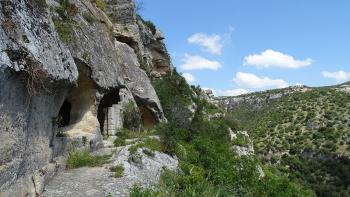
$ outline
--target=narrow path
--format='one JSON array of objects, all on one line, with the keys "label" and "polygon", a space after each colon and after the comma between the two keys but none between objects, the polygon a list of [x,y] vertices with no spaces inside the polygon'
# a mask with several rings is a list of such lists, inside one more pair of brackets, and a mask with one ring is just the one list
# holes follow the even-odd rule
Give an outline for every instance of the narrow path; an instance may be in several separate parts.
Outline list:
[{"label": "narrow path", "polygon": [[109,169],[102,167],[89,168],[85,167],[67,171],[61,174],[56,177],[46,186],[46,190],[42,196],[45,197],[107,197],[109,193],[114,197],[118,196],[123,197],[129,196],[129,189],[133,186],[131,181],[126,177],[120,178],[115,178],[111,176],[112,174]]},{"label": "narrow path", "polygon": [[[164,153],[154,151],[154,156],[146,155],[143,150],[145,148],[139,148],[136,153],[139,157],[138,163],[133,163],[130,159],[130,153],[128,149],[131,145],[126,145],[128,146],[118,147],[116,151],[115,148],[107,148],[97,151],[104,154],[111,153],[111,149],[114,150],[112,155],[111,162],[101,167],[85,167],[66,171],[56,176],[45,188],[45,192],[40,196],[45,197],[110,197],[128,197],[131,189],[136,183],[142,187],[149,187],[157,184],[161,173],[166,168],[170,170],[176,170],[178,165],[178,160]],[[110,168],[111,166],[122,165],[124,168],[123,176],[119,178],[114,178]]]}]

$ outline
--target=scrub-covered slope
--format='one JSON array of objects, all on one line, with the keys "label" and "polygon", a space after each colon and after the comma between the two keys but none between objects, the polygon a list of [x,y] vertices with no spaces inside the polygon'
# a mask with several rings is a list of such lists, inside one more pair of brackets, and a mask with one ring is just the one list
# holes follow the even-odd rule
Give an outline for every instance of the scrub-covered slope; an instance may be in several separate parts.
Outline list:
[{"label": "scrub-covered slope", "polygon": [[[262,159],[265,163],[272,165],[289,174],[290,180],[299,180],[309,187],[316,191],[318,196],[349,196],[350,167],[350,100],[349,87],[346,83],[341,85],[321,88],[311,88],[303,87],[283,89],[251,94],[228,98],[221,98],[220,101],[235,118],[239,122],[242,129],[247,130],[253,140],[258,157]],[[235,105],[231,102],[234,100],[238,101],[250,97],[250,102],[241,102]]]}]

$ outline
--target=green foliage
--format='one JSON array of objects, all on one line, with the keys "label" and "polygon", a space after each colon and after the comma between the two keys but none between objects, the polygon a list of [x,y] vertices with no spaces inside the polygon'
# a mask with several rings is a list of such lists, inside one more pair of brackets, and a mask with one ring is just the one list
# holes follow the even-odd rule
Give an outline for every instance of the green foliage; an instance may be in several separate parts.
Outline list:
[{"label": "green foliage", "polygon": [[73,29],[76,25],[74,21],[73,22],[73,17],[77,14],[78,10],[78,9],[75,5],[75,4],[70,3],[69,0],[60,0],[59,2],[59,6],[54,9],[58,13],[59,17],[60,18],[54,18],[53,21],[56,29],[62,41],[66,43],[71,43],[75,41],[73,34]]},{"label": "green foliage", "polygon": [[[339,170],[345,167],[349,163],[344,159],[336,159],[342,155],[349,156],[349,152],[346,150],[349,146],[343,142],[344,137],[348,135],[349,130],[344,128],[349,128],[350,115],[349,94],[338,91],[328,88],[318,88],[303,92],[297,92],[285,97],[257,105],[243,104],[234,108],[230,112],[239,123],[243,130],[248,130],[255,143],[255,149],[261,158],[267,162],[274,164],[282,171],[290,173],[289,178],[301,182],[314,190],[318,196],[343,196],[350,195],[350,192],[345,189],[349,184],[348,179],[341,175],[349,173]],[[265,93],[260,93],[255,95],[263,98]],[[275,90],[276,93],[282,90]]]},{"label": "green foliage", "polygon": [[95,2],[96,7],[97,7],[103,11],[105,11],[107,9],[107,5],[104,0],[91,0],[94,4]]},{"label": "green foliage", "polygon": [[103,164],[107,163],[111,156],[110,155],[98,156],[91,155],[88,151],[84,150],[77,150],[70,153],[67,162],[67,166],[69,169],[82,167],[87,166],[92,167],[96,166],[100,166]]},{"label": "green foliage", "polygon": [[166,117],[172,124],[176,124],[178,128],[188,128],[190,124],[190,115],[191,113],[188,108],[192,102],[191,97],[192,99],[192,91],[190,87],[184,78],[174,70],[172,75],[167,75],[160,79],[155,79],[153,82],[156,91],[161,103],[164,112]]},{"label": "green foliage", "polygon": [[124,171],[124,166],[122,164],[118,164],[120,165],[117,165],[113,167],[110,168],[110,170],[114,173],[113,176],[113,177],[118,178],[123,177]]},{"label": "green foliage", "polygon": [[[259,173],[257,167],[260,163],[255,157],[237,157],[231,150],[231,143],[229,137],[229,128],[238,129],[238,124],[231,114],[225,114],[220,118],[212,118],[209,122],[207,114],[220,113],[224,113],[224,111],[211,105],[207,102],[199,99],[193,96],[193,92],[184,79],[175,71],[173,75],[166,76],[162,79],[158,79],[154,81],[157,93],[159,97],[165,113],[169,121],[167,124],[161,124],[157,126],[156,131],[161,137],[161,145],[162,151],[177,156],[180,161],[181,172],[177,173],[165,170],[161,177],[159,185],[157,189],[149,190],[151,189],[143,190],[138,187],[134,187],[130,196],[162,196],[162,194],[167,194],[167,196],[262,196],[313,196],[313,193],[296,183],[292,183],[285,177],[276,173],[269,173],[265,178],[259,178]],[[192,101],[196,101],[197,109],[192,119],[188,117],[189,112],[187,108]]]},{"label": "green foliage", "polygon": [[156,139],[148,138],[140,142],[135,145],[132,146],[128,149],[131,154],[135,154],[139,147],[140,148],[147,148],[153,151],[159,151],[159,152],[163,151],[163,147],[162,143],[158,140]]},{"label": "green foliage", "polygon": [[135,131],[123,128],[123,129],[117,131],[116,135],[120,138],[127,139],[139,138],[141,139],[153,134],[155,132],[151,130],[150,131],[144,130],[146,131]]},{"label": "green foliage", "polygon": [[239,133],[237,134],[237,138],[233,140],[235,141],[231,142],[235,145],[242,146],[247,146],[245,145],[249,144],[249,140],[246,135]]},{"label": "green foliage", "polygon": [[113,142],[115,147],[125,146],[126,144],[126,142],[124,138],[118,137],[118,138],[113,141],[115,142]]},{"label": "green foliage", "polygon": [[[340,156],[340,157],[334,154],[323,152],[313,153],[305,151],[303,155],[285,156],[282,161],[284,166],[288,166],[291,173],[290,178],[293,180],[299,180],[304,181],[304,183],[315,190],[318,197],[319,196],[325,197],[328,196],[349,196],[347,189],[347,187],[350,181],[350,172],[349,168],[350,164],[350,160],[348,157]],[[324,182],[320,182],[321,179]]]},{"label": "green foliage", "polygon": [[66,43],[72,43],[74,41],[74,37],[72,35],[72,25],[69,23],[63,22],[59,20],[54,20],[54,24],[59,35],[61,40]]},{"label": "green foliage", "polygon": [[156,32],[156,27],[152,21],[148,20],[149,21],[143,21],[144,24],[151,30],[152,34],[155,34]]}]

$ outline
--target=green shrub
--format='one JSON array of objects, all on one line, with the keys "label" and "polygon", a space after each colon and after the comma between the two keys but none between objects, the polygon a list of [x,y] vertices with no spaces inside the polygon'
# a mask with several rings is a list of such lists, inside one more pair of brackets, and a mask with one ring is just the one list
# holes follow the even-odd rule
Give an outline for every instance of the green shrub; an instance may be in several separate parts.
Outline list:
[{"label": "green shrub", "polygon": [[233,143],[235,145],[241,146],[245,146],[249,144],[249,140],[246,135],[239,133],[237,133],[237,138],[233,140],[232,144]]},{"label": "green shrub", "polygon": [[57,13],[58,13],[59,17],[53,19],[54,24],[57,31],[62,41],[66,43],[71,43],[75,41],[75,39],[73,35],[73,29],[76,25],[74,21],[73,22],[73,17],[78,13],[78,9],[75,4],[70,3],[69,0],[60,0],[59,2],[59,6],[54,8]]},{"label": "green shrub", "polygon": [[122,164],[118,164],[120,165],[117,165],[113,167],[110,168],[110,170],[114,173],[113,176],[113,177],[118,178],[123,177],[124,171],[124,166]]},{"label": "green shrub", "polygon": [[156,27],[152,21],[148,20],[149,21],[144,21],[144,24],[151,30],[152,34],[155,34],[156,32]]},{"label": "green shrub", "polygon": [[124,138],[118,137],[118,138],[113,141],[115,142],[113,142],[115,147],[125,146],[126,144],[126,142]]},{"label": "green shrub", "polygon": [[94,2],[96,6],[97,7],[103,11],[105,11],[107,7],[106,2],[105,4],[104,0],[92,0],[92,2]]},{"label": "green shrub", "polygon": [[61,40],[66,43],[71,43],[75,41],[73,34],[73,27],[71,23],[69,22],[65,22],[60,20],[54,19],[53,21],[56,29],[58,33]]},{"label": "green shrub", "polygon": [[123,128],[125,129],[119,129],[116,133],[116,134],[119,138],[128,139],[138,138],[140,139],[145,138],[145,137],[150,135],[153,134],[153,131],[135,131],[127,129]]},{"label": "green shrub", "polygon": [[82,167],[87,166],[92,167],[96,166],[100,166],[103,164],[107,163],[111,156],[109,155],[99,156],[95,156],[91,155],[88,151],[84,150],[77,150],[70,153],[67,162],[67,166],[69,169]]},{"label": "green shrub", "polygon": [[153,81],[154,87],[159,98],[164,111],[165,115],[170,123],[175,125],[175,127],[180,128],[188,128],[191,122],[190,121],[191,113],[188,107],[192,102],[192,91],[190,87],[184,78],[174,70],[173,74],[169,74],[165,76],[161,79],[154,79]]},{"label": "green shrub", "polygon": [[132,146],[128,149],[131,154],[133,154],[137,152],[138,148],[147,148],[153,151],[159,151],[159,152],[163,151],[163,146],[161,142],[159,140],[155,139],[148,138],[138,143],[137,144]]}]

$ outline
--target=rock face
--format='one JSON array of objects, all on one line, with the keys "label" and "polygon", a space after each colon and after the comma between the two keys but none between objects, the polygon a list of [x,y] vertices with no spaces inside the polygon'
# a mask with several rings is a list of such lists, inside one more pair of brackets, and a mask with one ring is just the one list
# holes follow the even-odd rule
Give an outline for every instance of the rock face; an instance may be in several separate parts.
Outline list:
[{"label": "rock face", "polygon": [[114,24],[114,28],[113,33],[114,37],[119,41],[127,44],[134,49],[138,57],[139,61],[143,67],[147,68],[149,74],[153,76],[158,77],[167,73],[170,72],[172,67],[170,57],[165,46],[163,42],[164,38],[160,30],[155,27],[150,21],[145,21],[140,17],[136,14],[135,8],[134,1],[126,0],[108,0],[105,2],[109,5],[106,12],[111,19]]},{"label": "rock face", "polygon": [[[158,98],[145,71],[140,68],[140,61],[145,62],[158,75],[164,74],[157,68],[162,67],[167,72],[170,68],[170,61],[158,30],[154,35],[149,28],[145,26],[140,18],[136,17],[133,0],[114,0],[107,1],[106,13],[88,0],[71,0],[69,4],[61,5],[62,1],[46,0],[12,0],[10,1],[0,1],[0,139],[0,196],[31,196],[40,195],[46,183],[64,168],[64,158],[72,148],[84,146],[94,151],[102,146],[102,135],[114,135],[116,130],[122,127],[124,104],[131,103],[140,109],[141,116],[146,116],[156,123],[166,121]],[[121,30],[130,28],[129,33],[118,34]],[[132,43],[127,40],[133,38]],[[109,13],[115,13],[115,17]],[[127,37],[126,42],[123,36]]]},{"label": "rock face", "polygon": [[248,105],[252,107],[259,107],[261,104],[270,102],[277,99],[290,95],[297,92],[304,92],[309,90],[309,88],[305,86],[292,86],[290,87],[282,89],[272,90],[271,90],[249,94],[241,95],[237,96],[233,96],[215,97],[213,101],[213,102],[222,106],[226,109],[233,109],[240,105]]},{"label": "rock face", "polygon": [[[235,131],[235,132],[231,129],[229,129],[230,140],[231,140],[233,144],[231,148],[238,156],[239,157],[246,157],[255,156],[254,147],[249,135],[247,131]],[[259,178],[261,178],[265,177],[265,174],[262,168],[258,163],[256,166],[256,168],[259,174]],[[245,139],[243,142],[242,140],[242,138],[245,138]],[[241,139],[241,140],[238,141],[238,138],[241,138]],[[239,142],[241,143],[236,143]]]}]

